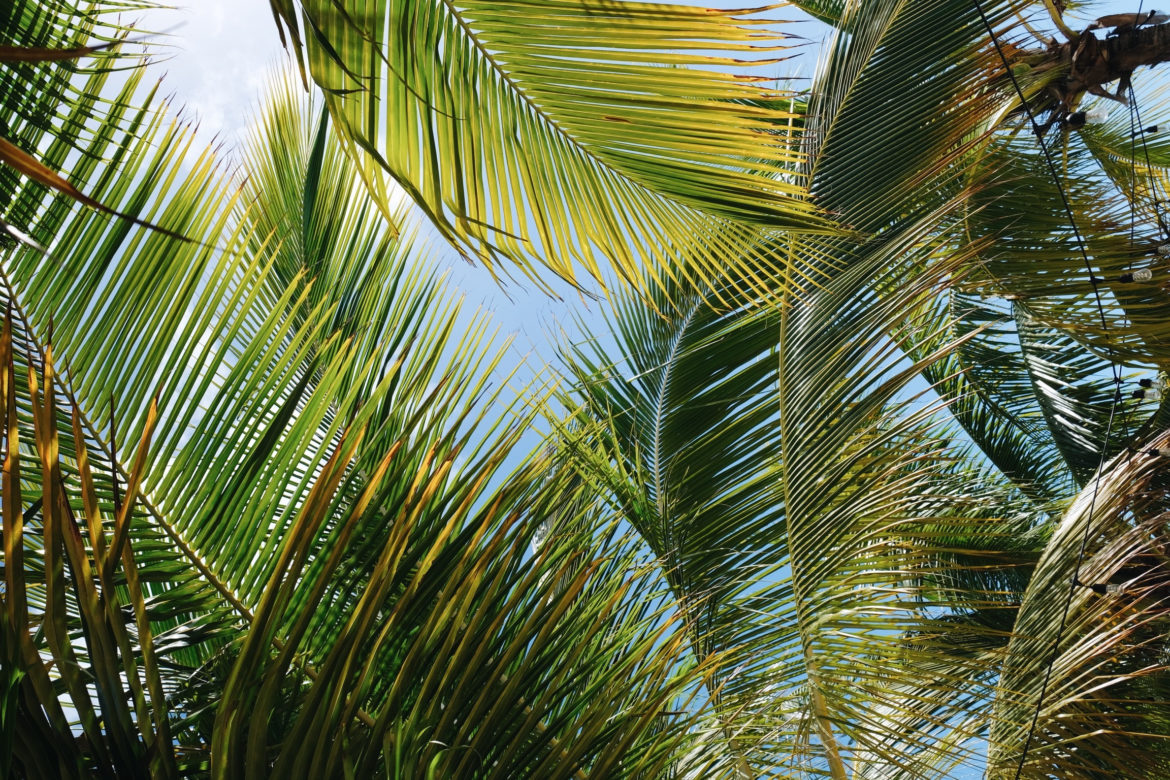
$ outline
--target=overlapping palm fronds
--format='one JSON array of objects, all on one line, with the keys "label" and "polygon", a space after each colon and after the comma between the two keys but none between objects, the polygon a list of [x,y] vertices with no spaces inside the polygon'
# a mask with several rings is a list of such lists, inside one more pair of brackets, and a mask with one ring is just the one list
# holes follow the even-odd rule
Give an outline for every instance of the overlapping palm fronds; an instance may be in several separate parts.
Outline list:
[{"label": "overlapping palm fronds", "polygon": [[[986,142],[987,119],[1003,107],[1006,98],[988,87],[994,61],[980,17],[969,0],[934,0],[910,5],[892,0],[846,3],[825,47],[811,91],[808,122],[803,136],[807,153],[803,163],[816,201],[850,227],[872,233],[905,216],[916,192],[924,197],[917,207],[924,213],[937,207],[941,187],[962,177],[970,154]],[[1011,3],[995,3],[993,23],[1001,28],[1010,13]]]},{"label": "overlapping palm fronds", "polygon": [[[0,219],[29,240],[0,245],[0,422],[4,441],[1,754],[5,771],[32,776],[744,777],[941,778],[985,768],[990,777],[1140,773],[1165,774],[1166,693],[1165,406],[1113,401],[1118,385],[1165,367],[1165,295],[1121,277],[1140,267],[1160,272],[1157,199],[1166,155],[1155,143],[1147,163],[1117,124],[1059,135],[1057,183],[1025,133],[1017,97],[971,2],[798,2],[836,30],[807,100],[763,93],[708,48],[752,58],[777,36],[756,14],[633,2],[273,2],[322,99],[288,79],[272,84],[234,176],[130,74],[115,89],[109,72],[123,52],[102,50],[99,66],[15,56],[0,65],[6,134],[95,201],[157,229],[81,206],[44,181],[0,169]],[[635,288],[617,293],[608,323],[617,339],[567,350],[567,420],[535,398],[514,403],[488,384],[500,363],[485,318],[465,316],[430,273],[389,196],[390,177],[406,188],[446,237],[499,272],[543,264],[575,283],[608,263]],[[0,9],[6,43],[53,52],[112,42],[126,33],[108,14],[132,3]],[[536,417],[555,421],[550,447],[528,456],[519,442]],[[1009,44],[1023,2],[983,3]],[[1085,238],[1087,266],[1060,196]]]},{"label": "overlapping palm fronds", "polygon": [[741,773],[759,757],[754,744],[768,737],[753,732],[754,724],[732,713],[750,712],[767,675],[758,665],[771,656],[767,639],[774,614],[775,593],[767,584],[778,566],[771,552],[784,538],[782,505],[774,467],[780,453],[773,394],[779,323],[778,313],[763,306],[718,312],[714,297],[705,299],[691,291],[667,289],[656,293],[653,305],[628,294],[619,299],[610,324],[619,341],[617,352],[601,349],[599,340],[565,354],[567,370],[576,377],[579,394],[566,402],[580,408],[561,445],[563,454],[641,536],[654,555],[655,563],[677,598],[694,654],[701,659],[719,659],[708,692],[723,714],[723,738],[740,755]]},{"label": "overlapping palm fronds", "polygon": [[976,701],[986,701],[988,656],[970,657],[939,636],[937,617],[990,597],[969,582],[945,592],[939,583],[954,568],[979,566],[956,555],[965,546],[978,559],[980,540],[1011,525],[975,509],[980,501],[1010,495],[1006,483],[983,488],[971,474],[954,476],[931,409],[915,411],[902,395],[914,374],[949,355],[958,345],[945,340],[917,366],[900,365],[901,351],[886,329],[936,294],[964,257],[940,261],[948,242],[937,236],[962,226],[955,205],[862,244],[778,244],[791,271],[789,293],[777,304],[718,311],[711,300],[666,292],[655,310],[636,298],[620,302],[613,319],[618,351],[576,349],[567,359],[579,382],[584,434],[570,439],[566,451],[644,537],[687,615],[687,628],[697,655],[723,655],[711,692],[722,716],[723,737],[739,758],[742,773],[821,772],[840,778],[856,761],[910,767],[930,776],[974,755]]},{"label": "overlapping palm fronds", "polygon": [[[1066,132],[1053,148],[1058,184],[1030,133],[1002,64],[990,58],[985,74],[967,81],[976,91],[996,86],[1018,113],[1005,116],[992,102],[968,115],[976,122],[962,135],[936,146],[907,142],[963,121],[968,89],[956,89],[937,118],[923,107],[891,107],[894,125],[905,117],[910,126],[886,129],[912,155],[923,152],[932,163],[915,162],[907,168],[919,178],[938,171],[946,192],[948,169],[970,187],[965,242],[942,247],[944,253],[967,252],[963,273],[955,276],[958,289],[1003,295],[1013,303],[976,302],[953,290],[953,303],[925,302],[933,315],[892,324],[916,360],[958,337],[969,340],[944,361],[925,365],[925,373],[988,460],[1025,492],[1003,508],[1004,519],[1023,511],[1016,538],[977,555],[985,566],[1016,570],[1013,576],[961,576],[968,587],[982,579],[989,599],[953,613],[961,628],[945,641],[985,648],[977,663],[945,672],[955,680],[993,682],[1003,668],[993,716],[991,776],[1011,776],[1027,740],[1029,706],[1070,723],[1063,745],[1042,719],[1035,738],[1045,757],[1025,763],[1023,776],[1086,776],[1095,771],[1132,771],[1122,745],[1131,741],[1152,768],[1161,761],[1155,742],[1142,742],[1140,722],[1158,734],[1150,713],[1166,671],[1155,650],[1157,633],[1110,632],[1104,643],[1110,664],[1057,666],[1054,680],[1067,675],[1061,703],[1038,701],[1046,657],[1038,648],[1061,632],[1059,613],[1078,551],[1061,533],[1044,543],[1045,528],[1074,496],[1073,485],[1086,485],[1069,512],[1084,514],[1095,489],[1095,475],[1104,458],[1144,444],[1164,418],[1156,405],[1138,404],[1116,380],[1151,379],[1151,365],[1161,365],[1165,298],[1158,285],[1136,284],[1132,272],[1146,267],[1159,274],[1156,173],[1135,145],[1108,144],[1102,131],[1087,129],[1084,140]],[[830,131],[821,175],[834,174],[824,184],[815,175],[810,186],[870,214],[900,215],[916,209],[897,197],[899,190],[886,176],[866,180],[864,159],[849,157],[849,151],[872,148],[858,143],[829,155],[834,139]],[[905,81],[880,75],[906,66],[900,49],[890,48],[903,19],[910,29],[943,6],[934,3],[879,26],[874,67],[842,59],[860,74],[847,94],[855,112],[882,105],[865,102],[867,78],[880,96]],[[919,776],[911,769],[883,759],[876,750],[863,766],[875,776]],[[1063,639],[1069,647],[1103,637],[1083,622],[1069,625]],[[1065,579],[1030,575],[1030,555],[1063,568]],[[1000,27],[1011,5],[984,3],[1010,52],[1012,34]],[[1133,613],[1135,623],[1157,622],[1160,607],[1147,600]],[[1130,522],[1157,522],[1159,507],[1143,503]],[[1013,592],[1027,605],[1017,621],[1003,620]],[[862,29],[844,22],[839,23],[851,46]],[[951,7],[952,19],[973,21],[968,7]],[[985,689],[969,702],[974,709],[991,700]],[[972,65],[970,56],[953,61],[959,75]],[[1122,565],[1126,556],[1119,550],[1104,559]],[[844,122],[856,134],[873,124]],[[885,730],[903,736],[891,721],[882,720]],[[1014,695],[1025,678],[1029,681],[1025,695]],[[1029,94],[1043,86],[1024,80]],[[1032,641],[1042,624],[1046,640]],[[1116,696],[1092,694],[1097,685]],[[1131,221],[1132,201],[1137,201],[1137,221]],[[965,148],[957,139],[983,141]],[[1103,470],[1105,481],[1121,465]],[[985,628],[1003,632],[997,641]]]},{"label": "overlapping palm fronds", "polygon": [[1054,433],[1047,425],[1026,366],[1008,302],[999,302],[953,291],[925,304],[924,311],[909,318],[906,327],[899,330],[910,355],[919,359],[934,352],[950,340],[963,339],[962,345],[945,359],[924,367],[924,376],[937,394],[948,402],[948,411],[996,468],[1035,502],[1038,510],[1049,504],[1059,504],[1075,491],[1073,477],[1054,440]]},{"label": "overlapping palm fronds", "polygon": [[[79,76],[87,73],[96,79],[128,66],[131,59],[143,59],[123,52],[116,56],[111,50],[127,42],[133,29],[120,14],[148,7],[140,2],[88,2],[82,6],[54,1],[45,3],[20,0],[0,9],[0,101],[7,114],[0,128],[0,186],[7,190],[22,176],[62,193],[92,209],[116,215],[132,222],[149,225],[134,215],[121,212],[91,197],[59,173],[59,169],[43,161],[35,142],[39,135],[48,132],[75,151],[84,153],[83,141],[64,128],[54,128],[59,106],[73,101],[85,105],[88,115],[95,117],[124,111],[129,107],[82,88]],[[8,221],[0,221],[0,234],[37,246],[21,227],[32,215],[16,211],[8,214]],[[166,233],[164,228],[152,225],[155,229]]]},{"label": "overlapping palm fronds", "polygon": [[[18,392],[11,318],[0,340],[3,373],[5,591],[3,621],[7,768],[27,777],[83,777],[102,772],[163,777],[198,775],[251,776],[257,773],[332,775],[355,765],[363,776],[525,775],[571,777],[624,764],[629,771],[658,774],[685,757],[689,722],[702,713],[685,705],[702,670],[682,663],[662,593],[657,598],[628,535],[608,530],[603,515],[558,510],[570,490],[532,492],[548,483],[539,467],[476,506],[483,473],[427,458],[418,472],[396,473],[396,458],[411,459],[413,442],[399,438],[373,473],[364,476],[350,467],[368,424],[360,420],[340,439],[280,545],[281,562],[243,628],[222,626],[217,635],[187,633],[183,646],[214,653],[196,673],[172,660],[177,631],[155,633],[169,615],[197,608],[176,589],[155,591],[166,571],[138,552],[153,545],[130,525],[144,477],[153,413],[125,489],[109,506],[82,443],[66,462],[58,429],[52,359]],[[38,463],[22,464],[20,397],[32,406]],[[559,521],[531,553],[540,519],[559,514]],[[506,438],[479,462],[498,468],[507,451]],[[40,484],[44,495],[31,504],[22,497],[22,483]],[[382,547],[374,566],[362,565],[361,552]],[[75,411],[72,434],[79,436],[82,423]],[[74,514],[79,494],[83,523]]]},{"label": "overlapping palm fronds", "polygon": [[[348,766],[399,775],[578,776],[587,771],[659,774],[680,763],[711,764],[706,753],[688,759],[692,721],[704,706],[687,704],[706,669],[686,660],[664,596],[633,558],[638,546],[586,497],[533,552],[535,535],[573,487],[555,480],[545,493],[539,464],[510,475],[526,413],[489,418],[494,396],[485,386],[498,353],[488,351],[482,318],[460,336],[457,306],[413,259],[403,230],[387,226],[320,112],[288,90],[276,90],[245,161],[254,176],[235,189],[209,155],[189,158],[190,130],[143,103],[134,74],[120,93],[133,113],[92,117],[81,104],[48,129],[45,156],[102,199],[170,227],[163,234],[81,208],[32,181],[10,190],[9,204],[29,203],[26,231],[48,250],[9,245],[1,258],[13,364],[36,373],[40,388],[9,403],[10,487],[4,509],[24,533],[6,532],[5,573],[46,587],[6,588],[6,652],[44,654],[51,667],[28,666],[37,688],[7,678],[6,724],[43,698],[46,716],[28,721],[38,740],[9,742],[16,771],[43,776],[97,772],[252,775],[257,771],[333,774]],[[70,509],[88,522],[62,568],[60,517]],[[34,420],[43,468],[31,467],[16,443],[33,440]],[[73,156],[54,136],[86,138],[85,155]],[[18,500],[43,485],[53,503]],[[135,613],[128,628],[109,622],[125,606]],[[58,764],[42,748],[71,741]],[[74,646],[84,636],[102,647]]]},{"label": "overlapping palm fronds", "polygon": [[[998,149],[994,132],[1015,95],[987,88],[994,61],[980,17],[968,3],[856,4],[843,8],[839,34],[814,85],[806,132],[811,189],[845,221],[875,233],[869,240],[773,244],[788,272],[777,309],[714,311],[697,299],[653,312],[632,301],[618,303],[618,351],[576,350],[570,361],[578,375],[592,450],[573,438],[572,453],[648,541],[676,595],[694,610],[687,625],[698,655],[713,647],[735,648],[718,689],[726,741],[752,771],[815,772],[837,777],[940,777],[982,764],[983,724],[994,698],[1021,596],[1051,606],[1060,596],[1030,577],[1046,543],[1046,526],[1096,468],[1114,388],[1101,357],[1079,341],[1075,321],[1043,320],[1018,305],[1019,335],[1004,343],[1002,333],[1016,331],[1010,308],[982,304],[951,289],[981,288],[990,257],[1008,258],[1000,236],[1029,238],[1027,209],[992,202],[1018,222],[996,225],[989,190],[1012,186],[1011,170],[984,164]],[[939,408],[915,411],[908,399],[917,373],[928,377],[941,397]],[[936,415],[945,404],[990,461],[961,443]],[[1143,708],[1143,692],[1127,688],[1124,704],[1097,699],[1085,711],[1104,719],[1113,705]],[[1116,453],[1145,420],[1118,418],[1109,446]],[[778,345],[780,394],[770,391],[765,357]],[[1001,26],[1014,8],[998,3],[994,22]],[[906,101],[893,97],[913,82]]]}]

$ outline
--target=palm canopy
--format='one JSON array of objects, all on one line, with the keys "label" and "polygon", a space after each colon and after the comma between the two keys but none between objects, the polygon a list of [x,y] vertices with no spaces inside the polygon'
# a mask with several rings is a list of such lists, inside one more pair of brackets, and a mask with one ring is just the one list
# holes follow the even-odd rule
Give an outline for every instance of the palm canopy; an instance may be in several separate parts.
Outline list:
[{"label": "palm canopy", "polygon": [[[93,67],[53,58],[0,67],[8,137],[106,211],[84,208],[48,180],[6,169],[2,293],[7,312],[0,350],[4,459],[3,721],[5,766],[29,775],[548,777],[949,777],[978,767],[991,776],[1164,775],[1165,495],[1161,482],[1164,412],[1150,401],[1117,411],[1114,380],[1163,366],[1164,295],[1121,276],[1157,264],[1158,226],[1163,155],[1157,142],[1140,147],[1121,122],[1049,134],[1061,165],[1047,169],[976,7],[958,1],[798,3],[836,28],[807,96],[775,96],[701,68],[682,48],[751,50],[756,16],[643,3],[469,3],[273,4],[321,99],[274,82],[235,174],[204,152],[132,72],[123,83],[110,78],[124,50],[101,50]],[[485,319],[461,315],[388,200],[391,176],[457,246],[489,263],[542,261],[567,279],[607,261],[632,284],[615,293],[606,338],[564,349],[562,386],[512,399],[487,384],[502,358]],[[51,52],[119,38],[114,5],[21,4],[4,16],[9,41]],[[982,4],[997,35],[1026,51],[1013,2]],[[1045,101],[1061,69],[1032,67],[1020,86]],[[554,433],[531,455],[518,442],[540,418]],[[513,21],[523,11],[545,35],[520,37]],[[1086,245],[1070,236],[1062,192]]]},{"label": "palm canopy", "polygon": [[[319,108],[278,84],[244,158],[248,178],[238,187],[208,154],[191,164],[190,130],[147,102],[124,114],[119,107],[148,99],[132,75],[109,113],[59,105],[63,123],[44,132],[87,139],[82,157],[51,141],[41,159],[102,202],[127,206],[169,228],[167,233],[124,224],[22,181],[11,203],[39,202],[23,228],[36,242],[5,247],[6,352],[5,632],[6,722],[23,725],[7,746],[17,771],[48,776],[293,773],[331,776],[345,766],[395,775],[516,774],[569,777],[619,764],[652,774],[685,758],[689,731],[662,728],[667,720],[702,719],[702,709],[684,706],[704,670],[680,656],[663,596],[634,559],[638,546],[587,498],[573,512],[558,506],[575,486],[507,460],[531,411],[506,404],[501,415],[484,383],[497,359],[482,318],[457,319],[457,306],[413,256],[404,224],[387,225]],[[563,523],[533,551],[536,530],[553,514]],[[106,73],[82,74],[82,94],[98,95]],[[352,730],[343,754],[325,735]],[[69,712],[76,712],[85,742],[70,736]]]},{"label": "palm canopy", "polygon": [[[872,235],[861,242],[798,240],[772,247],[789,274],[775,315],[762,300],[753,318],[743,308],[698,317],[684,305],[662,322],[632,301],[622,305],[617,348],[568,357],[581,379],[583,415],[603,421],[587,466],[599,474],[664,561],[680,600],[703,605],[691,628],[699,649],[721,643],[762,650],[741,666],[729,666],[743,695],[725,714],[760,741],[738,740],[758,766],[828,774],[883,777],[949,776],[967,765],[1010,777],[1019,763],[1025,775],[1091,776],[1096,771],[1162,773],[1160,668],[1148,654],[1164,640],[1164,602],[1157,591],[1165,542],[1160,499],[1141,488],[1149,462],[1133,462],[1132,449],[1152,446],[1162,415],[1149,401],[1117,410],[1111,358],[1123,380],[1136,379],[1160,363],[1161,292],[1123,279],[1157,243],[1157,221],[1130,223],[1131,203],[1152,217],[1157,207],[1157,145],[1148,159],[1120,123],[1060,135],[1059,186],[1045,166],[978,12],[970,3],[855,3],[811,9],[838,25],[811,90],[805,130],[809,188],[823,206]],[[1121,577],[1146,596],[1111,604],[1081,585],[1062,616],[1077,559],[1085,565],[1077,579],[1101,588]],[[1095,270],[1086,271],[1056,187],[1068,194]],[[778,388],[746,381],[769,356],[779,361]],[[989,3],[990,21],[1006,39],[1013,7]],[[1117,328],[1101,329],[1093,289],[1098,284]],[[774,338],[759,335],[769,316],[780,321]],[[917,373],[931,382],[931,393],[908,381]],[[888,139],[889,153],[874,155],[874,140]],[[736,498],[763,496],[764,510]]]}]

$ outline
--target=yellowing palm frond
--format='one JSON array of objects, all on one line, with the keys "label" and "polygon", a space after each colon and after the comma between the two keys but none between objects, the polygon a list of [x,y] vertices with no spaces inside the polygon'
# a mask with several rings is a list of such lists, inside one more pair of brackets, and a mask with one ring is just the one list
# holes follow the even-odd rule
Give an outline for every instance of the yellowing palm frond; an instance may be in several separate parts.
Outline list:
[{"label": "yellowing palm frond", "polygon": [[[1152,777],[1161,773],[1166,761],[1164,706],[1166,670],[1163,645],[1169,612],[1165,487],[1161,458],[1125,453],[1105,464],[1075,499],[1054,531],[1026,591],[1001,673],[990,734],[989,772],[994,776],[1013,774],[1023,759],[1023,777],[1109,772]],[[1163,434],[1151,443],[1164,447],[1168,438]]]},{"label": "yellowing palm frond", "polygon": [[777,37],[765,18],[682,5],[584,0],[570,2],[446,0],[355,0],[343,2],[273,2],[316,83],[324,90],[330,111],[374,191],[384,195],[383,170],[395,179],[451,241],[498,272],[505,257],[531,277],[540,263],[574,284],[582,271],[600,281],[605,264],[632,283],[641,284],[642,272],[689,258],[684,272],[705,281],[769,230],[831,231],[793,176],[799,157],[788,111],[760,103],[770,95],[755,78],[732,72],[774,51]]}]

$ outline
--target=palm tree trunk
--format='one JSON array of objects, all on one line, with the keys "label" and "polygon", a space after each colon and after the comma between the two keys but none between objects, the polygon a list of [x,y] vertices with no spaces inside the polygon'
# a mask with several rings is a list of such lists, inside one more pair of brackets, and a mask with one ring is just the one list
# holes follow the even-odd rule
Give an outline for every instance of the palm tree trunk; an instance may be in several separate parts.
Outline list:
[{"label": "palm tree trunk", "polygon": [[1156,65],[1170,60],[1170,23],[1156,25],[1120,28],[1100,40],[1092,30],[1086,30],[1062,42],[1054,39],[1046,50],[1016,49],[1009,57],[1013,65],[1017,63],[1025,64],[1039,70],[1062,68],[1067,72],[1049,87],[1061,103],[1061,110],[1071,110],[1085,92],[1106,96],[1105,85],[1120,81],[1116,97],[1122,98],[1129,85],[1130,76],[1139,67]]}]

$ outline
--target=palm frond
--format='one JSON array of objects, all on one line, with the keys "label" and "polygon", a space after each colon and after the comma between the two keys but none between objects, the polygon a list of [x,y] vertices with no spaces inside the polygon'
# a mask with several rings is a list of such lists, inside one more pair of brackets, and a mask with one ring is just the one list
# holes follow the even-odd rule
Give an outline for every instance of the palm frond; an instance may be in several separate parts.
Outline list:
[{"label": "palm frond", "polygon": [[741,70],[785,45],[763,16],[680,5],[632,2],[486,2],[437,0],[343,4],[313,1],[273,3],[273,10],[291,33],[290,46],[303,55],[372,190],[385,198],[387,172],[416,201],[449,240],[499,274],[504,258],[535,279],[538,262],[574,284],[582,272],[602,281],[604,264],[633,284],[642,284],[642,269],[676,265],[696,279],[710,280],[730,257],[744,256],[762,232],[776,229],[833,231],[792,176],[799,154],[787,137],[792,111],[759,102],[772,94]]},{"label": "palm frond", "polygon": [[973,165],[969,173],[983,183],[973,198],[969,232],[974,240],[994,239],[981,254],[969,288],[988,294],[1005,295],[1018,302],[1040,325],[1061,329],[1097,355],[1123,365],[1160,364],[1166,301],[1158,281],[1140,282],[1132,274],[1144,268],[1161,275],[1163,260],[1157,254],[1159,227],[1157,219],[1143,219],[1140,208],[1135,212],[1128,187],[1116,187],[1102,171],[1097,156],[1076,137],[1058,151],[1055,179],[1033,137],[1004,132]]},{"label": "palm frond", "polygon": [[[46,132],[84,154],[84,142],[56,124],[59,106],[74,102],[83,103],[94,116],[117,112],[119,105],[106,105],[93,94],[78,89],[83,74],[95,76],[131,66],[131,60],[141,60],[143,56],[111,51],[126,42],[133,26],[125,23],[124,13],[149,6],[139,2],[88,2],[81,5],[57,2],[35,3],[23,1],[8,4],[0,14],[0,102],[6,119],[0,125],[0,191],[12,188],[21,175],[65,194],[88,207],[147,225],[134,214],[122,213],[88,195],[40,159],[36,140]],[[20,226],[28,223],[30,215],[15,211],[0,223],[10,235],[29,241]]]},{"label": "palm frond", "polygon": [[1007,483],[987,485],[987,473],[954,470],[934,408],[913,410],[905,388],[927,365],[944,364],[973,334],[956,338],[949,322],[938,323],[934,349],[910,366],[887,328],[923,307],[968,256],[942,251],[961,227],[961,197],[948,208],[894,228],[867,244],[789,244],[790,295],[779,305],[720,311],[701,298],[670,308],[685,297],[666,291],[657,311],[636,298],[618,301],[614,316],[617,350],[578,348],[566,360],[578,379],[583,416],[564,446],[583,473],[645,539],[684,613],[693,653],[718,660],[712,691],[725,741],[741,772],[811,773],[842,777],[851,765],[896,767],[908,777],[945,776],[957,763],[976,762],[979,707],[987,701],[995,677],[987,665],[1000,657],[1006,625],[963,624],[987,649],[976,655],[944,625],[974,610],[990,609],[1004,581],[984,574],[989,560],[1007,560],[1008,537],[1036,521],[1029,512],[996,513],[1015,494]]},{"label": "palm frond", "polygon": [[655,293],[651,305],[631,294],[619,297],[609,322],[619,340],[616,350],[603,349],[598,339],[565,355],[566,366],[576,377],[577,395],[566,402],[579,408],[576,427],[563,432],[562,453],[601,494],[608,496],[628,524],[643,538],[678,602],[694,655],[700,660],[721,659],[710,678],[710,694],[722,714],[723,738],[740,762],[748,762],[757,734],[741,734],[738,714],[765,684],[752,656],[765,652],[773,590],[752,584],[773,577],[785,534],[775,464],[780,452],[773,389],[779,314],[765,306],[718,310],[712,297],[669,287]]},{"label": "palm frond", "polygon": [[[14,699],[6,701],[6,714],[21,724],[21,738],[10,754],[15,763],[5,766],[27,776],[62,776],[87,776],[92,772],[137,775],[175,776],[176,762],[144,588],[132,545],[125,544],[145,457],[136,461],[127,492],[114,506],[111,533],[107,536],[84,446],[76,447],[78,490],[84,497],[84,532],[77,520],[66,491],[61,456],[51,354],[47,355],[42,374],[29,367],[26,392],[18,391],[12,315],[8,313],[0,340],[0,383],[4,390],[2,425],[5,445],[4,506],[5,578],[3,641],[6,668],[19,669]],[[23,431],[33,439],[39,460],[32,469],[22,466],[20,406],[30,405],[34,423]],[[25,544],[39,546],[42,579],[29,579],[35,568],[26,565]],[[41,497],[26,510],[22,482],[40,485]],[[88,749],[72,735],[63,702],[73,711]],[[83,648],[72,632],[80,623]],[[149,424],[139,451],[144,457]]]},{"label": "palm frond", "polygon": [[[1112,771],[1138,777],[1157,777],[1165,768],[1163,701],[1166,667],[1161,643],[1167,614],[1166,581],[1165,487],[1159,459],[1124,453],[1103,466],[1061,519],[1027,589],[998,686],[989,744],[990,770],[993,776],[1016,771],[1025,743],[1031,741],[1022,776],[1081,776]],[[1086,555],[1078,567],[1082,539],[1087,543]],[[1154,443],[1164,445],[1164,435]],[[1068,616],[1062,619],[1067,600]]]},{"label": "palm frond", "polygon": [[1040,506],[1067,499],[1077,490],[1037,401],[1032,380],[1020,348],[1020,341],[1007,304],[979,298],[952,289],[947,295],[925,303],[923,310],[908,319],[898,333],[912,359],[921,359],[953,340],[963,340],[962,345],[942,360],[925,365],[924,375],[966,434],[994,466]]},{"label": "palm frond", "polygon": [[[804,136],[809,187],[820,205],[850,227],[870,233],[905,215],[908,193],[937,194],[942,183],[963,169],[953,164],[981,145],[988,120],[1000,107],[1002,99],[987,83],[992,54],[983,24],[972,3],[961,0],[935,0],[911,4],[884,0],[847,3],[823,54],[813,84]],[[1001,26],[1010,14],[1010,3],[996,3],[992,23]],[[938,204],[922,204],[923,214]]]},{"label": "palm frond", "polygon": [[[177,748],[168,774],[341,771],[343,766],[405,774],[568,777],[620,771],[656,775],[676,766],[715,766],[704,752],[688,759],[693,723],[704,721],[707,704],[694,698],[709,667],[691,660],[659,583],[636,558],[642,549],[579,484],[541,489],[549,469],[539,462],[510,477],[517,437],[534,409],[489,419],[495,396],[485,385],[495,366],[482,317],[457,337],[457,309],[384,221],[319,109],[287,88],[275,92],[245,160],[256,175],[236,191],[205,156],[179,177],[190,133],[151,110],[138,111],[137,141],[106,154],[112,135],[97,128],[93,160],[111,160],[112,169],[79,158],[70,176],[200,238],[188,243],[75,207],[32,184],[17,197],[43,199],[30,230],[50,252],[10,246],[0,259],[12,321],[14,360],[31,366],[66,365],[44,379],[72,425],[59,427],[57,460],[46,447],[44,474],[26,469],[19,485],[50,485],[63,505],[98,512],[84,551],[105,577],[120,571],[113,550],[129,551],[142,580],[131,644],[112,657],[134,667],[102,689],[114,700],[86,703],[85,685],[69,693],[80,718],[129,723],[120,767],[130,767],[160,741]],[[83,567],[64,575],[51,532],[23,534],[24,570],[78,587],[77,603],[93,603]],[[83,670],[105,661],[62,638],[83,628],[78,606],[47,594],[39,608],[67,621],[39,650]],[[71,726],[52,689],[40,688],[51,722],[37,721],[42,746],[68,737]],[[94,731],[91,742],[61,753],[83,770],[105,760],[106,736]],[[47,429],[36,395],[10,407],[15,424]],[[151,446],[118,446],[152,426]],[[566,515],[551,536],[537,534],[556,515]],[[23,502],[5,499],[5,509],[20,514]],[[6,549],[6,572],[22,559]]]}]

